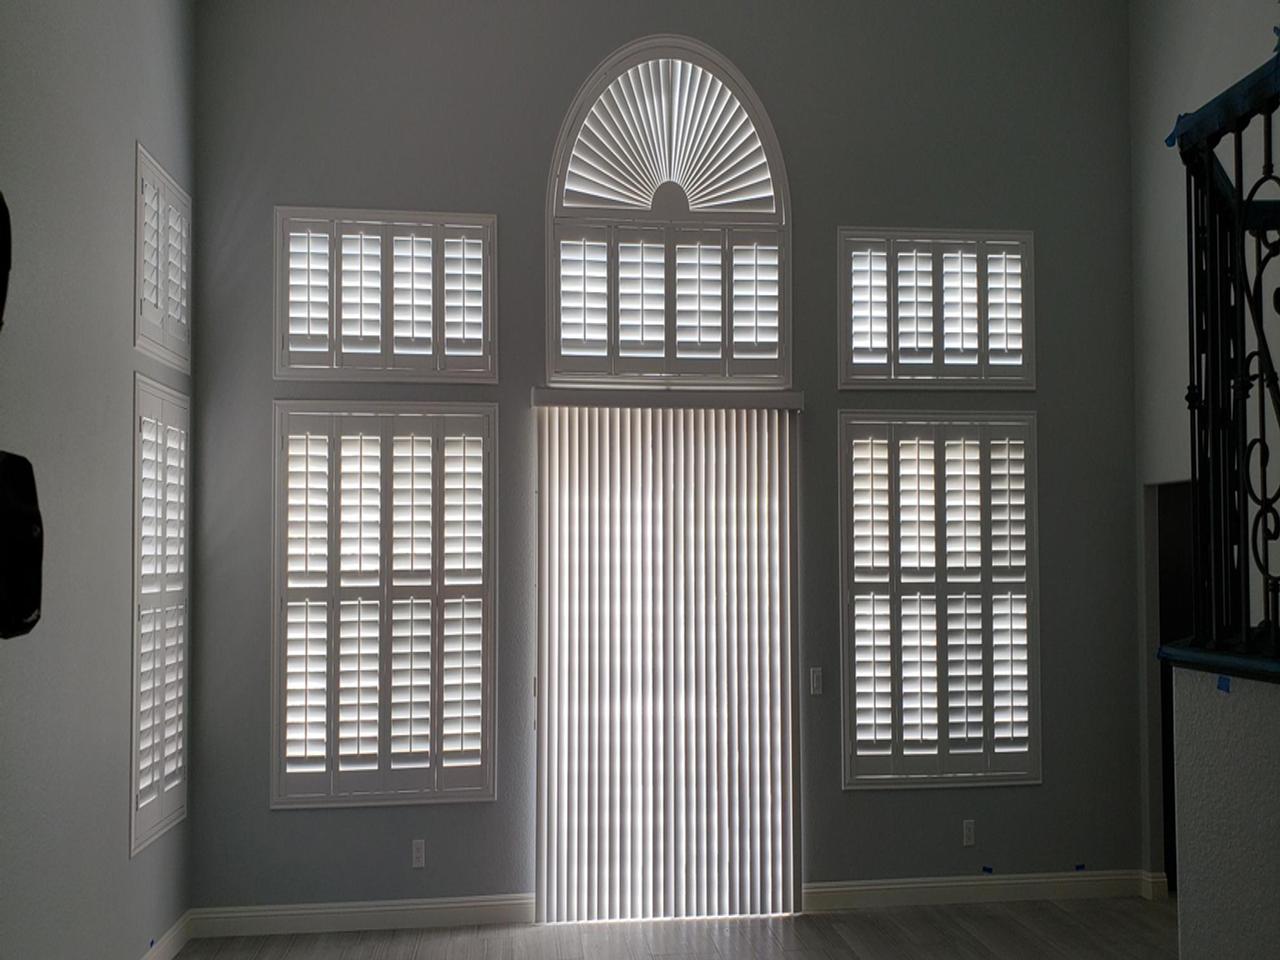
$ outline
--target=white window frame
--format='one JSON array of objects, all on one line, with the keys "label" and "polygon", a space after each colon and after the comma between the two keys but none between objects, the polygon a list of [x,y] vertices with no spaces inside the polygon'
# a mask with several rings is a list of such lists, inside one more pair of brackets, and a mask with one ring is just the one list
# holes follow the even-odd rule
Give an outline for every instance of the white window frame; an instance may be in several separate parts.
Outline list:
[{"label": "white window frame", "polygon": [[[761,102],[740,72],[720,53],[688,37],[664,35],[640,39],[619,49],[598,67],[579,90],[561,126],[548,185],[546,248],[546,382],[553,386],[668,388],[753,388],[788,389],[792,381],[791,268],[790,198],[786,171],[778,141]],[[736,98],[756,131],[768,164],[773,194],[773,211],[689,210],[565,204],[565,190],[574,148],[588,114],[612,83],[638,64],[661,59],[683,60],[711,73]],[[716,359],[678,357],[675,332],[676,311],[675,248],[691,231],[718,234],[721,248],[721,355]],[[608,347],[605,356],[576,356],[561,353],[560,243],[583,239],[608,243]],[[631,242],[641,233],[660,236],[664,255],[665,348],[663,357],[627,357],[619,351],[619,243]],[[763,239],[778,245],[778,357],[736,355],[733,337],[733,246],[758,243]]]},{"label": "white window frame", "polygon": [[[187,705],[189,701],[190,635],[189,568],[191,444],[189,398],[140,374],[135,374],[133,423],[134,472],[133,495],[133,569],[131,703],[130,831],[131,857],[185,818],[189,770]],[[178,610],[181,621],[171,626],[179,632],[174,650],[175,660],[171,663],[163,634],[158,637],[159,649],[151,654],[160,658],[151,668],[153,686],[156,672],[160,672],[160,690],[154,697],[152,728],[160,726],[161,743],[153,746],[159,786],[157,795],[140,808],[141,724],[145,659],[143,626],[146,619],[171,610]],[[157,442],[161,450],[167,452],[165,433],[170,428],[184,433],[180,449],[177,534],[170,538],[167,492],[163,478],[155,477],[156,529],[148,531],[144,519],[143,417],[157,423]],[[163,738],[166,672],[171,665],[176,672],[176,719],[181,731],[176,747],[181,774],[171,786],[165,786],[165,758]],[[153,553],[166,562],[176,555],[180,568],[176,581],[166,572],[156,574],[157,589],[145,591],[143,561],[144,539],[154,540]],[[156,627],[163,632],[165,625],[162,620]],[[156,470],[164,470],[163,459]]]},{"label": "white window frame", "polygon": [[[1036,348],[1034,235],[1029,231],[932,229],[916,230],[852,227],[839,227],[837,236],[838,372],[840,389],[920,389],[1033,390],[1036,384]],[[930,363],[905,364],[900,361],[898,349],[899,318],[896,252],[922,248],[933,253],[933,355]],[[852,335],[852,298],[851,257],[854,250],[872,247],[885,252],[887,273],[887,359],[884,363],[854,362]],[[943,312],[941,255],[961,247],[973,250],[977,258],[977,361],[972,365],[946,362],[943,357]],[[1022,364],[1004,366],[989,363],[988,254],[1015,247],[1022,257]]]},{"label": "white window frame", "polygon": [[[1033,413],[914,412],[843,410],[839,424],[841,688],[842,720],[842,785],[845,790],[1014,784],[1033,785],[1041,782],[1040,658],[1036,425]],[[905,595],[899,573],[899,529],[897,450],[893,442],[898,430],[936,432],[935,529],[935,573],[922,585],[937,597],[937,664],[938,742],[936,757],[910,756],[902,749],[901,694],[901,599]],[[993,747],[992,598],[1000,594],[1003,582],[992,576],[990,444],[1000,434],[1025,441],[1026,539],[1025,580],[1016,581],[1027,596],[1028,739],[1026,752],[997,752]],[[870,588],[889,597],[892,722],[892,746],[888,755],[859,756],[855,732],[854,595]],[[983,596],[983,739],[981,754],[948,752],[947,600],[949,587]],[[946,462],[940,448],[948,432],[981,437],[982,573],[977,588],[950,582],[946,560]],[[882,585],[855,590],[852,533],[852,445],[856,436],[888,439],[889,571]]]},{"label": "white window frame", "polygon": [[[496,383],[497,379],[497,219],[495,215],[367,210],[318,207],[276,207],[274,233],[274,375],[277,380],[375,381]],[[300,353],[289,349],[289,234],[294,227],[309,229],[328,237],[327,335],[324,349]],[[342,237],[348,229],[380,237],[380,315],[379,348],[376,353],[354,353],[341,349],[342,299]],[[394,349],[396,277],[394,269],[394,242],[399,230],[413,231],[411,235],[431,240],[432,272],[431,351],[424,355],[403,355]],[[446,242],[459,239],[481,242],[482,263],[482,332],[478,352],[452,350],[447,336],[446,299]]]},{"label": "white window frame", "polygon": [[[136,349],[183,372],[190,372],[192,325],[192,205],[190,197],[141,144],[137,142],[135,172],[135,245],[134,332]],[[147,295],[145,251],[147,226],[147,185],[155,188],[158,218],[156,300],[152,302]],[[168,228],[171,215],[177,217],[179,235],[175,244]],[[171,260],[178,272],[176,287],[170,278]],[[169,298],[172,293],[178,294],[174,308],[170,308]]]},{"label": "white window frame", "polygon": [[[277,401],[273,404],[275,431],[274,450],[271,807],[283,808],[379,806],[489,801],[496,797],[496,639],[498,635],[497,582],[497,408],[495,404],[308,401]],[[423,428],[417,435],[443,436],[450,421],[482,433],[484,444],[483,491],[483,582],[478,587],[462,588],[448,585],[443,577],[444,505],[433,497],[444,490],[444,455],[437,444],[433,452],[432,586],[420,589],[432,597],[432,670],[431,763],[429,773],[391,769],[388,760],[388,614],[383,610],[379,691],[379,765],[370,774],[337,771],[335,730],[337,726],[335,609],[342,590],[334,573],[337,568],[338,469],[335,445],[329,444],[327,586],[308,591],[324,599],[329,608],[326,759],[324,772],[289,772],[286,768],[283,684],[286,604],[287,496],[287,437],[297,428],[310,425],[338,436],[333,420],[367,421],[385,439],[406,433],[394,428],[396,422],[413,421]],[[479,596],[483,603],[481,764],[457,769],[452,778],[441,778],[440,746],[442,606],[453,597]],[[389,585],[385,564],[393,519],[388,492],[393,481],[390,456],[383,450],[380,534],[383,565],[376,590],[385,602],[397,588]]]}]

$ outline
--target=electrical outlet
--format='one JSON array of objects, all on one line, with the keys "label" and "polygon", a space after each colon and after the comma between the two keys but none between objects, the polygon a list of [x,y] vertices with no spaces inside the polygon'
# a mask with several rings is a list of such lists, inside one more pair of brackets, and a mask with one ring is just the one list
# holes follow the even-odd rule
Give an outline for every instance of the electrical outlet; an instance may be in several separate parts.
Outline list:
[{"label": "electrical outlet", "polygon": [[963,838],[963,847],[971,847],[975,845],[975,821],[971,819],[962,820]]},{"label": "electrical outlet", "polygon": [[423,869],[425,866],[425,839],[414,839],[412,843],[412,867],[415,869]]},{"label": "electrical outlet", "polygon": [[821,667],[811,667],[809,672],[810,684],[810,694],[816,696],[822,694],[823,679]]}]

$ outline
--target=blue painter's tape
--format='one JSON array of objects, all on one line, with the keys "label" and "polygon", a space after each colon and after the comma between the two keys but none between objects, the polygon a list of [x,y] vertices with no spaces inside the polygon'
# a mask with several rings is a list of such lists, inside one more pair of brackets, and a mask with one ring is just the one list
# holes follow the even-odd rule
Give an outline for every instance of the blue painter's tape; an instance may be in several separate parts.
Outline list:
[{"label": "blue painter's tape", "polygon": [[1084,871],[1086,867],[1084,863],[1079,863],[1075,865],[1075,871],[1079,872]]},{"label": "blue painter's tape", "polygon": [[983,874],[993,874],[994,872],[993,867],[985,865],[981,867]]},{"label": "blue painter's tape", "polygon": [[1224,693],[1230,693],[1231,685],[1231,681],[1230,677],[1223,675],[1219,675],[1217,682],[1217,689]]}]

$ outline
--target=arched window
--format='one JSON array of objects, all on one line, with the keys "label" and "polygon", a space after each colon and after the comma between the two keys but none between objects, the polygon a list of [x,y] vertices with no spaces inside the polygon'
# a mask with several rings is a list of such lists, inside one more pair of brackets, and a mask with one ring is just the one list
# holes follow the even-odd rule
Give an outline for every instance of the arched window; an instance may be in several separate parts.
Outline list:
[{"label": "arched window", "polygon": [[551,383],[595,383],[790,386],[789,258],[790,221],[785,169],[773,130],[754,92],[737,70],[715,51],[689,38],[659,35],[627,45],[608,58],[582,86],[566,118],[557,143],[548,199],[548,378]]}]

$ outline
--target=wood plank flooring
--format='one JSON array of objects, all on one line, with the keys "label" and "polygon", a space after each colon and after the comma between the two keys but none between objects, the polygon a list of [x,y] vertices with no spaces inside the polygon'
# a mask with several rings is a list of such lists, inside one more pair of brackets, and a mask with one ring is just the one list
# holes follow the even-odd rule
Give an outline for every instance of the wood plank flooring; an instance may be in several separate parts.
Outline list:
[{"label": "wood plank flooring", "polygon": [[782,918],[571,925],[479,927],[193,940],[181,953],[178,960],[646,960],[663,957],[669,960],[927,960],[1174,960],[1177,956],[1177,921],[1174,900],[1150,902],[1135,898],[880,908]]}]

